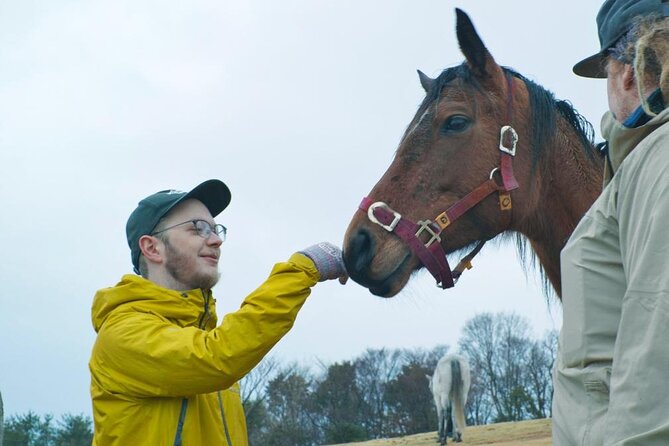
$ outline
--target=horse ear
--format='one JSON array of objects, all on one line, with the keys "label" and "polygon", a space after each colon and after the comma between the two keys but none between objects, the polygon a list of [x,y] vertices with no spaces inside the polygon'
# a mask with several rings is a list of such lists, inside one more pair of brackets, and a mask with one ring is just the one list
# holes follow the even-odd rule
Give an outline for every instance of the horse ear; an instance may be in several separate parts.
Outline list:
[{"label": "horse ear", "polygon": [[433,85],[435,80],[431,78],[419,70],[417,70],[421,84],[426,93],[428,93],[431,89]]},{"label": "horse ear", "polygon": [[496,62],[485,46],[475,29],[471,20],[467,14],[458,8],[456,8],[456,32],[460,48],[462,52],[466,57],[467,63],[475,76],[481,83],[486,84],[491,81],[496,82],[503,81],[504,75],[502,68]]},{"label": "horse ear", "polygon": [[431,375],[427,374],[425,374],[426,377],[428,381],[431,381],[432,377]]}]

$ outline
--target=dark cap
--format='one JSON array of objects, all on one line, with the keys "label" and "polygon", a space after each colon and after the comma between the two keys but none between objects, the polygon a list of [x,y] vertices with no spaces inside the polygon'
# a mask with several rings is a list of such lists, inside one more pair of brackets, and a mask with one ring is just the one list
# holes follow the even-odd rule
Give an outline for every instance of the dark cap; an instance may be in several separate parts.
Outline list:
[{"label": "dark cap", "polygon": [[604,64],[609,49],[632,28],[635,18],[655,14],[661,17],[669,17],[669,3],[665,0],[607,0],[601,8],[597,16],[597,22],[601,51],[575,64],[572,71],[579,76],[594,78],[607,78]]},{"label": "dark cap", "polygon": [[214,217],[227,207],[231,199],[231,194],[228,188],[222,181],[212,179],[204,182],[197,186],[189,192],[173,190],[164,190],[151,195],[140,201],[137,207],[130,216],[126,225],[126,233],[129,246],[131,250],[131,257],[135,272],[139,274],[139,259],[140,253],[139,240],[142,236],[151,234],[160,220],[177,205],[187,199],[196,199],[202,202]]}]

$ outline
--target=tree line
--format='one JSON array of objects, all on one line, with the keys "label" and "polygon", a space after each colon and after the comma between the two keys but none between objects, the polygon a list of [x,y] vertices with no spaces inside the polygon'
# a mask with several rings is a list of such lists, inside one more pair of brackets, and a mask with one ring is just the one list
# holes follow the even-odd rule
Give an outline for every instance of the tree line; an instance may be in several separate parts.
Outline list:
[{"label": "tree line", "polygon": [[[436,430],[436,414],[426,375],[432,374],[438,360],[452,349],[447,345],[440,345],[431,349],[369,349],[355,359],[310,368],[297,364],[283,364],[274,357],[267,357],[241,381],[241,387],[251,446],[312,446],[408,435]],[[552,331],[537,339],[532,336],[529,321],[512,313],[483,313],[467,321],[457,345],[457,350],[469,359],[472,372],[472,381],[466,411],[469,425],[549,417],[552,399],[551,373],[557,348],[557,333]],[[0,423],[0,446],[90,446],[92,439],[92,422],[89,416],[66,414],[57,421],[50,415],[29,413],[10,416]],[[2,414],[2,401],[0,396],[0,414]],[[4,425],[4,444],[1,439]]]},{"label": "tree line", "polygon": [[[242,381],[242,396],[246,413],[251,446],[306,446],[341,443],[399,436],[436,430],[437,418],[426,375],[432,374],[438,360],[451,349],[448,345],[440,345],[430,350],[370,349],[355,359],[322,366],[316,372],[295,364],[283,365],[271,358],[266,359]],[[501,313],[497,314],[483,313],[466,322],[457,349],[470,360],[472,380],[466,412],[469,425],[550,417],[552,397],[552,369],[557,346],[557,333],[552,330],[539,339],[532,338],[529,321],[514,314]]]},{"label": "tree line", "polygon": [[4,442],[0,442],[1,446],[90,446],[92,442],[92,422],[89,416],[65,414],[57,421],[49,414],[41,416],[31,411],[24,414],[10,416],[4,422]]}]

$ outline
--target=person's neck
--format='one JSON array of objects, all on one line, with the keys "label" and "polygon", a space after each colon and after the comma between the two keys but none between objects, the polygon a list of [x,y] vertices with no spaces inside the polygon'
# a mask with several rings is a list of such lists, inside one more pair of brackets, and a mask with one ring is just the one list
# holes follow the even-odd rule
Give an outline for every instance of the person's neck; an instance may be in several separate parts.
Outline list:
[{"label": "person's neck", "polygon": [[150,271],[147,276],[147,280],[149,280],[159,286],[163,288],[172,290],[177,291],[187,291],[193,289],[185,284],[177,280],[170,274],[167,271],[157,270],[154,271]]},{"label": "person's neck", "polygon": [[[626,127],[631,128],[635,128],[645,124],[652,118],[646,111],[639,102],[636,107],[621,123]],[[646,100],[650,110],[654,113],[660,113],[665,107],[661,89],[657,88],[648,96]]]}]

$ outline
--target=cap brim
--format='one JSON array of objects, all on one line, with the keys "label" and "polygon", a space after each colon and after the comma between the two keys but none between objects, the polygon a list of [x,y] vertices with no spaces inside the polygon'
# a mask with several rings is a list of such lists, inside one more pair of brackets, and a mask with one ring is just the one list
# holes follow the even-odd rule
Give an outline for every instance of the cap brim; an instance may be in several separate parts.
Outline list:
[{"label": "cap brim", "polygon": [[194,188],[178,201],[182,202],[187,199],[196,199],[202,202],[208,209],[212,215],[212,217],[216,217],[221,212],[228,206],[231,200],[231,193],[228,187],[220,180],[207,180]]},{"label": "cap brim", "polygon": [[586,58],[574,65],[573,72],[577,75],[589,78],[606,78],[607,76],[605,65],[607,55],[600,53],[598,53],[587,58]]}]

